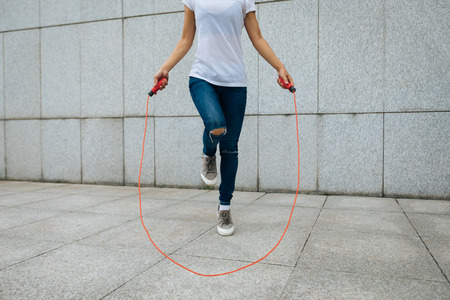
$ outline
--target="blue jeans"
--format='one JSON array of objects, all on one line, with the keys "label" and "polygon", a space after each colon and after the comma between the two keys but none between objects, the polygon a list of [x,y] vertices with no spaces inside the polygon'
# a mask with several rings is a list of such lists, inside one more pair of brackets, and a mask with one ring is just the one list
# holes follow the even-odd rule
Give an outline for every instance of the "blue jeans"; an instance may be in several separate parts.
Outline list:
[{"label": "blue jeans", "polygon": [[[189,87],[192,99],[203,121],[205,128],[203,134],[203,153],[208,156],[213,157],[216,153],[217,145],[219,145],[221,158],[220,170],[221,178],[221,182],[219,190],[219,199],[221,205],[229,205],[232,198],[235,187],[235,181],[238,165],[238,142],[244,119],[246,105],[247,91],[247,87],[226,87],[213,85],[204,80],[190,76],[189,81]],[[214,135],[210,132],[220,128],[224,128],[225,132],[219,135]]]}]

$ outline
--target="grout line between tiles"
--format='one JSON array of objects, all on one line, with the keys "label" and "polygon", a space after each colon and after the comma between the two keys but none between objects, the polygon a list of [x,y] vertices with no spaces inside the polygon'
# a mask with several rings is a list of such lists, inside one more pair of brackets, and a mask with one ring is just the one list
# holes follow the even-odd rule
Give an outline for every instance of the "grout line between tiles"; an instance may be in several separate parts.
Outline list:
[{"label": "grout line between tiles", "polygon": [[317,216],[316,219],[313,224],[300,252],[300,254],[289,276],[285,286],[283,288],[282,293],[281,291],[280,297],[282,296],[289,282],[289,281],[292,276],[294,271],[297,267],[301,256],[314,230],[316,224],[327,201],[328,197],[329,196],[327,196],[323,203]]},{"label": "grout line between tiles", "polygon": [[422,237],[417,230],[407,214],[405,212],[398,202],[398,201],[399,200],[395,199],[397,203],[401,209],[407,219],[415,231],[417,235],[429,254],[432,258],[436,265],[439,269],[441,273],[449,284],[450,284],[450,281],[432,253],[424,241]]}]

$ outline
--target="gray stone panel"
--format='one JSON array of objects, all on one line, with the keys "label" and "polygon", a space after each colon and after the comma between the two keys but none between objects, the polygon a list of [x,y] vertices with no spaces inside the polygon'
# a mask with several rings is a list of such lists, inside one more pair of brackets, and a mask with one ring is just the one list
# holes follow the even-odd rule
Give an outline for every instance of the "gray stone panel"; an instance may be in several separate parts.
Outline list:
[{"label": "gray stone panel", "polygon": [[39,0],[16,0],[12,1],[0,1],[0,31],[12,30],[19,29],[30,28],[39,26]]},{"label": "gray stone panel", "polygon": [[[41,194],[41,193],[54,195],[61,196],[71,194],[71,188],[76,188],[77,184],[79,186],[82,184],[78,184],[58,183],[52,183],[46,182],[44,186],[40,186],[42,187],[40,189],[36,189],[35,192]],[[87,185],[86,187],[88,190],[91,186]],[[30,182],[25,182],[26,184],[30,184]]]},{"label": "gray stone panel", "polygon": [[[132,18],[128,18],[124,20],[124,93],[125,97],[124,102],[124,112],[125,116],[145,116],[146,110],[146,106],[147,94],[153,86],[153,76],[156,71],[156,67],[154,67],[154,36],[155,34],[153,16],[148,17]],[[155,102],[160,100],[161,93],[149,100],[149,115],[154,115],[154,110]]]},{"label": "gray stone panel", "polygon": [[88,21],[109,19],[116,18],[122,18],[122,0],[99,0],[95,1],[89,0],[78,0],[80,3],[80,17],[81,17],[80,21]]},{"label": "gray stone panel", "polygon": [[[132,184],[134,185],[138,183],[142,151],[145,122],[145,118],[125,118],[124,123],[124,128],[125,134],[124,138],[125,164],[125,184]],[[155,125],[154,118],[149,118],[147,122],[147,129],[145,143],[144,156],[142,166],[141,181],[141,185],[154,185],[154,156],[155,142],[154,133]]]},{"label": "gray stone panel", "polygon": [[259,99],[259,87],[258,74],[259,54],[253,46],[244,27],[242,34],[242,44],[244,55],[244,60],[246,69],[247,77],[247,95],[246,114],[258,114]]},{"label": "gray stone panel", "polygon": [[24,120],[20,121],[5,121],[5,144],[6,166],[6,177],[10,180],[38,180],[42,179],[41,143],[40,122],[39,120]]},{"label": "gray stone panel", "polygon": [[428,299],[445,300],[450,291],[449,283],[431,281],[379,276],[375,276],[371,274],[366,274],[342,272],[338,272],[326,270],[308,269],[297,267],[291,275],[280,299],[388,299],[395,300]]},{"label": "gray stone panel", "polygon": [[340,1],[326,0],[320,2],[320,30],[319,35],[320,43],[319,66],[319,113],[378,112],[382,112],[384,100],[383,85],[383,58],[384,52],[383,45],[383,0],[367,1]]},{"label": "gray stone panel", "polygon": [[5,118],[38,118],[41,116],[40,87],[40,52],[39,45],[40,41],[39,30],[21,31],[9,32],[4,34],[4,85],[5,107]]},{"label": "gray stone panel", "polygon": [[[8,207],[0,210],[0,230],[2,230],[2,236],[4,231],[4,230],[15,227],[31,223],[51,217],[60,214],[60,212],[52,210],[41,210],[19,207]],[[13,237],[19,237],[17,235]]]},{"label": "gray stone panel", "polygon": [[136,187],[130,186],[115,186],[111,187],[110,185],[94,185],[94,188],[81,192],[83,194],[97,196],[103,196],[124,197],[128,197],[133,195],[137,196],[138,194],[138,190]]},{"label": "gray stone panel", "polygon": [[449,232],[450,224],[450,219],[448,215],[426,214],[412,214],[406,213],[414,226],[421,237],[426,237],[439,238],[443,240],[450,240],[450,230]]},{"label": "gray stone panel", "polygon": [[43,187],[42,183],[38,182],[20,181],[15,181],[10,180],[2,182],[1,183],[2,190],[11,191],[15,193],[26,192],[30,192],[34,191],[39,192],[46,188],[44,187],[50,188],[48,187],[54,188],[55,186],[59,186],[62,184],[55,184],[47,183]]},{"label": "gray stone panel", "polygon": [[[51,241],[67,243],[71,243],[82,239],[127,222],[131,220],[129,216],[119,215],[96,214],[80,212],[62,213],[59,211],[53,211],[55,216],[45,218],[38,221],[11,228],[2,232],[5,236],[20,237],[45,241]],[[36,211],[47,211],[34,208],[32,209]],[[25,208],[21,208],[25,212]]]},{"label": "gray stone panel", "polygon": [[[284,206],[292,207],[295,199],[295,193],[271,193],[265,195],[257,200],[251,204],[261,205]],[[326,196],[316,195],[298,194],[296,202],[296,206],[300,211],[304,207],[321,208],[323,205],[327,197]]]},{"label": "gray stone panel", "polygon": [[429,1],[413,0],[408,2],[398,1],[386,1],[386,20],[386,103],[385,110],[398,112],[419,111],[450,110],[450,27],[449,23],[450,5],[449,1]]},{"label": "gray stone panel", "polygon": [[[202,277],[194,275],[182,269],[168,260],[164,260],[154,266],[108,295],[105,299],[145,299],[150,295],[157,299],[165,299],[169,298],[180,299],[209,299],[218,294],[230,299],[278,299],[292,271],[291,267],[276,265],[258,264],[240,272],[224,277],[213,277],[206,280]],[[248,262],[234,261],[195,256],[171,255],[174,260],[197,272],[208,274],[221,273],[237,269],[250,263]]]},{"label": "gray stone panel", "polygon": [[368,211],[347,210],[329,209],[322,210],[319,218],[314,228],[316,230],[323,230],[349,233],[353,232],[358,233],[378,233],[383,234],[406,235],[417,236],[416,232],[403,212],[390,212]]},{"label": "gray stone panel", "polygon": [[[259,118],[259,182],[260,190],[295,191],[297,187],[298,159],[297,137],[295,116],[263,116]],[[300,190],[305,191],[315,191],[317,188],[316,184],[317,178],[317,120],[315,116],[305,116],[301,115],[299,119],[300,149]]]},{"label": "gray stone panel", "polygon": [[65,24],[71,23],[80,22],[81,18],[81,13],[80,0],[63,1],[59,0],[40,0],[40,18],[41,26],[47,26]]},{"label": "gray stone panel", "polygon": [[[101,204],[97,204],[93,206],[80,210],[82,212],[87,212],[103,214],[121,215],[125,215],[136,218],[140,218],[140,209],[136,209],[136,205],[138,197],[135,195],[133,196],[114,201],[109,201],[105,203]],[[165,208],[173,205],[177,203],[177,200],[158,200],[150,199],[142,195],[141,200],[141,207],[143,215],[150,213],[156,212]],[[101,198],[107,198],[100,196],[84,196],[81,198],[87,200]],[[142,230],[140,226],[136,226],[135,230],[138,228]],[[67,197],[66,200],[74,200]],[[71,197],[77,197],[75,195]]]},{"label": "gray stone panel", "polygon": [[208,192],[207,190],[182,189],[166,188],[161,188],[145,187],[140,189],[143,197],[147,199],[160,200],[185,200],[190,199],[198,195],[204,194]]},{"label": "gray stone panel", "polygon": [[338,193],[355,193],[371,195],[381,195],[382,188],[383,154],[383,116],[378,114],[362,114],[358,115],[324,115],[319,118],[318,166],[319,190],[323,192]]},{"label": "gray stone panel", "polygon": [[86,119],[82,121],[82,177],[83,183],[106,183],[123,184],[123,119]]},{"label": "gray stone panel", "polygon": [[[225,239],[218,239],[218,234],[216,228],[211,229],[206,233],[197,238],[196,240],[183,247],[177,254],[186,254],[195,256],[199,253],[208,253],[207,257],[218,258],[223,260],[248,261],[255,261],[265,256],[278,242],[285,228],[285,224],[279,226],[275,226],[262,223],[258,225],[239,222],[233,216],[233,220],[236,229],[232,236]],[[308,232],[299,227],[291,227],[284,236],[283,241],[272,254],[263,261],[266,263],[288,266],[294,266],[308,237]]]},{"label": "gray stone panel", "polygon": [[154,12],[154,0],[124,0],[123,3],[123,16],[126,17],[131,16],[135,16],[151,14]]},{"label": "gray stone panel", "polygon": [[44,209],[63,211],[69,212],[73,211],[77,211],[86,212],[84,209],[98,206],[104,203],[116,203],[113,201],[118,199],[118,197],[110,196],[103,196],[85,195],[81,194],[79,195],[60,195],[56,198],[51,199],[43,201],[40,201],[25,205],[22,207],[29,208]]},{"label": "gray stone panel", "polygon": [[399,199],[397,200],[404,212],[410,213],[424,213],[441,214],[445,214],[450,215],[450,201],[442,200],[436,200],[414,199]]},{"label": "gray stone panel", "polygon": [[0,119],[3,119],[5,114],[4,113],[4,78],[3,74],[4,72],[3,45],[3,33],[0,33]]},{"label": "gray stone panel", "polygon": [[106,295],[143,272],[161,258],[152,252],[132,249],[113,249],[102,247],[95,247],[83,245],[72,244],[44,254],[22,263],[3,270],[0,274],[0,279],[2,283],[0,294],[1,299],[11,299],[15,298],[26,299],[54,299],[58,298],[71,299],[99,299]]},{"label": "gray stone panel", "polygon": [[56,120],[46,120],[42,121],[42,152],[43,174],[44,180],[53,181],[71,182],[76,183],[81,182],[81,146],[80,119],[58,119]]},{"label": "gray stone panel", "polygon": [[384,187],[386,195],[397,195],[417,197],[450,197],[450,112],[440,113],[419,113],[397,114],[385,114],[384,162],[385,182]]},{"label": "gray stone panel", "polygon": [[400,212],[402,211],[395,199],[391,198],[378,198],[364,197],[342,196],[328,196],[324,208],[334,209],[359,210],[375,211],[394,212]]},{"label": "gray stone panel", "polygon": [[4,121],[0,121],[0,179],[6,179],[5,159],[5,138]]},{"label": "gray stone panel", "polygon": [[407,235],[387,235],[368,233],[361,234],[353,232],[349,233],[345,232],[329,231],[319,231],[313,233],[310,237],[300,258],[298,264],[302,269],[307,268],[352,273],[378,275],[414,279],[446,282],[445,278],[437,266],[432,257],[423,244],[419,237]]},{"label": "gray stone panel", "polygon": [[182,186],[201,187],[203,183],[200,176],[201,166],[203,124],[200,117],[174,117],[170,118],[156,118],[155,123],[155,158],[156,172],[155,170],[156,185]]},{"label": "gray stone panel", "polygon": [[[42,185],[36,185],[36,187],[33,187],[33,183],[27,182],[22,183],[24,184],[17,184],[13,186],[15,191],[20,191],[24,189],[30,191],[34,191],[38,193],[51,193],[58,196],[63,196],[73,194],[83,193],[90,190],[95,189],[99,186],[98,185],[80,184],[74,184],[52,183],[45,183],[44,190]],[[27,189],[27,188],[31,183],[31,188]],[[6,188],[11,189],[9,186]]]},{"label": "gray stone panel", "polygon": [[[152,239],[155,241],[158,247],[168,253],[172,252],[187,244],[206,231],[211,227],[211,223],[195,220],[180,220],[153,218],[143,217],[144,223],[151,234]],[[79,243],[110,248],[135,249],[140,249],[152,252],[154,256],[158,252],[153,247],[145,232],[140,219],[139,219],[117,227],[113,228],[83,240]],[[135,212],[140,212],[135,209]],[[169,240],[167,237],[171,237]]]},{"label": "gray stone panel", "polygon": [[239,154],[238,153],[239,164],[236,179],[236,189],[243,190],[250,190],[255,191],[257,188],[258,166],[258,159],[257,157],[258,153],[257,142],[258,136],[257,134],[258,130],[257,117],[249,116],[245,116],[244,122],[240,137],[238,146]]},{"label": "gray stone panel", "polygon": [[79,24],[72,26],[65,26],[45,28],[41,29],[41,39],[42,101],[42,117],[46,118],[59,117],[80,117],[80,111],[80,35]]},{"label": "gray stone panel", "polygon": [[41,26],[47,26],[90,21],[112,19],[122,17],[122,0],[102,0],[98,1],[82,0],[61,1],[55,0],[41,0],[40,3]]},{"label": "gray stone panel", "polygon": [[[257,201],[256,203],[246,207],[240,211],[233,211],[233,219],[237,226],[240,226],[237,224],[247,224],[256,227],[263,226],[278,228],[280,235],[278,239],[280,238],[282,233],[286,227],[292,210],[292,206],[284,206],[260,205]],[[292,216],[289,228],[297,227],[303,231],[310,231],[313,227],[316,220],[320,212],[320,208],[301,207],[303,208],[296,207]],[[246,235],[250,233],[243,229],[240,234]],[[252,230],[258,230],[256,228]],[[273,238],[269,240],[274,240]]]},{"label": "gray stone panel", "polygon": [[[297,91],[297,105],[299,112],[308,113],[317,113],[317,27],[318,17],[317,0],[311,0],[303,1],[295,0],[270,3],[259,5],[259,20],[261,32],[294,80]],[[276,81],[278,77],[276,70],[260,56],[259,61],[259,113],[265,114],[286,113],[293,113],[292,95],[279,87]]]},{"label": "gray stone panel", "polygon": [[[1,190],[0,192],[0,196],[9,195],[13,194],[13,192],[6,190]],[[2,204],[0,204],[0,209],[2,209],[6,207]]]},{"label": "gray stone panel", "polygon": [[[449,278],[450,274],[450,251],[447,250],[450,249],[450,239],[440,237],[436,238],[430,237],[424,237],[422,239],[426,245],[430,252],[436,260],[439,266],[442,270],[445,275]],[[450,292],[446,293],[450,295]]]},{"label": "gray stone panel", "polygon": [[123,116],[123,100],[122,43],[122,20],[109,21],[83,24],[81,25],[81,109],[82,117],[112,117]]},{"label": "gray stone panel", "polygon": [[0,205],[3,206],[10,206],[10,207],[27,205],[32,203],[39,202],[43,200],[52,199],[57,197],[57,195],[49,193],[42,192],[42,193],[35,191],[31,192],[24,192],[18,193],[16,192],[11,194],[7,194],[0,197]]},{"label": "gray stone panel", "polygon": [[[166,89],[156,96],[153,100],[155,103],[155,116],[171,116],[198,115],[196,108],[191,99],[188,86],[189,74],[194,59],[194,55],[196,51],[196,39],[191,49],[187,55],[176,66],[169,74],[169,84]],[[180,39],[182,33],[184,18],[184,13],[176,13],[174,14],[166,14],[154,16],[154,30],[155,34],[153,39],[154,51],[153,57],[154,65],[154,70],[149,70],[144,74],[148,74],[148,81],[153,84],[153,75],[167,59]],[[169,26],[166,24],[172,24]]]},{"label": "gray stone panel", "polygon": [[181,0],[153,0],[154,2],[154,12],[157,13],[163,13],[180,11],[184,11],[184,5]]},{"label": "gray stone panel", "polygon": [[[156,212],[147,211],[146,215],[150,218],[167,219],[183,220],[187,221],[194,220],[202,222],[211,222],[215,223],[217,219],[217,209],[219,201],[218,198],[209,200],[208,202],[202,201],[195,201],[193,200],[181,201],[172,206],[166,208]],[[238,204],[233,204],[233,212],[236,212],[242,209],[245,206]],[[211,228],[212,227],[206,227],[205,231]]]},{"label": "gray stone panel", "polygon": [[0,248],[0,269],[4,268],[39,255],[44,252],[47,252],[56,248],[63,246],[63,243],[48,242],[44,241],[38,241],[27,239],[6,237],[0,235],[0,244],[2,245]]}]

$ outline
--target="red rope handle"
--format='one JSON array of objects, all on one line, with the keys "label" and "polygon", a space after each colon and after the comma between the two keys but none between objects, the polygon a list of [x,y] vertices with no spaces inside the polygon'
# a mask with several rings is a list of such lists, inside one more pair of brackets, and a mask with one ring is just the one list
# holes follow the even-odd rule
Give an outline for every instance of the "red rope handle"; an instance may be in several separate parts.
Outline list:
[{"label": "red rope handle", "polygon": [[144,134],[141,159],[140,165],[138,185],[139,193],[139,206],[141,223],[145,230],[149,239],[155,248],[163,255],[172,262],[182,268],[190,272],[200,276],[209,277],[214,277],[221,276],[234,273],[241,270],[249,267],[258,263],[263,260],[273,252],[278,246],[281,242],[285,235],[289,227],[292,217],[295,206],[297,200],[300,182],[300,150],[299,133],[298,118],[297,107],[296,103],[295,92],[294,93],[294,101],[296,121],[297,137],[298,159],[298,167],[297,186],[294,203],[293,203],[288,222],[281,237],[275,246],[265,255],[261,258],[249,264],[234,270],[222,273],[214,274],[205,274],[199,273],[188,268],[177,262],[170,257],[161,250],[157,246],[150,236],[149,232],[143,221],[142,208],[140,181],[141,179],[142,166],[144,154],[146,133],[147,126],[148,112],[148,107],[150,96],[148,96],[147,103],[146,113]]}]

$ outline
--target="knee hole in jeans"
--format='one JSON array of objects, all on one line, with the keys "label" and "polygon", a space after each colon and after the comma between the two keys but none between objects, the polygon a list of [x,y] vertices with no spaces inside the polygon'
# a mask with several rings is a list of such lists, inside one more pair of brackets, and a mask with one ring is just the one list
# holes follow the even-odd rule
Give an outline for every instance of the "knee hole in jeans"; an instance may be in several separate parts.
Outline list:
[{"label": "knee hole in jeans", "polygon": [[219,128],[217,129],[212,130],[211,129],[210,134],[217,136],[220,135],[224,133],[226,129],[224,128]]}]

